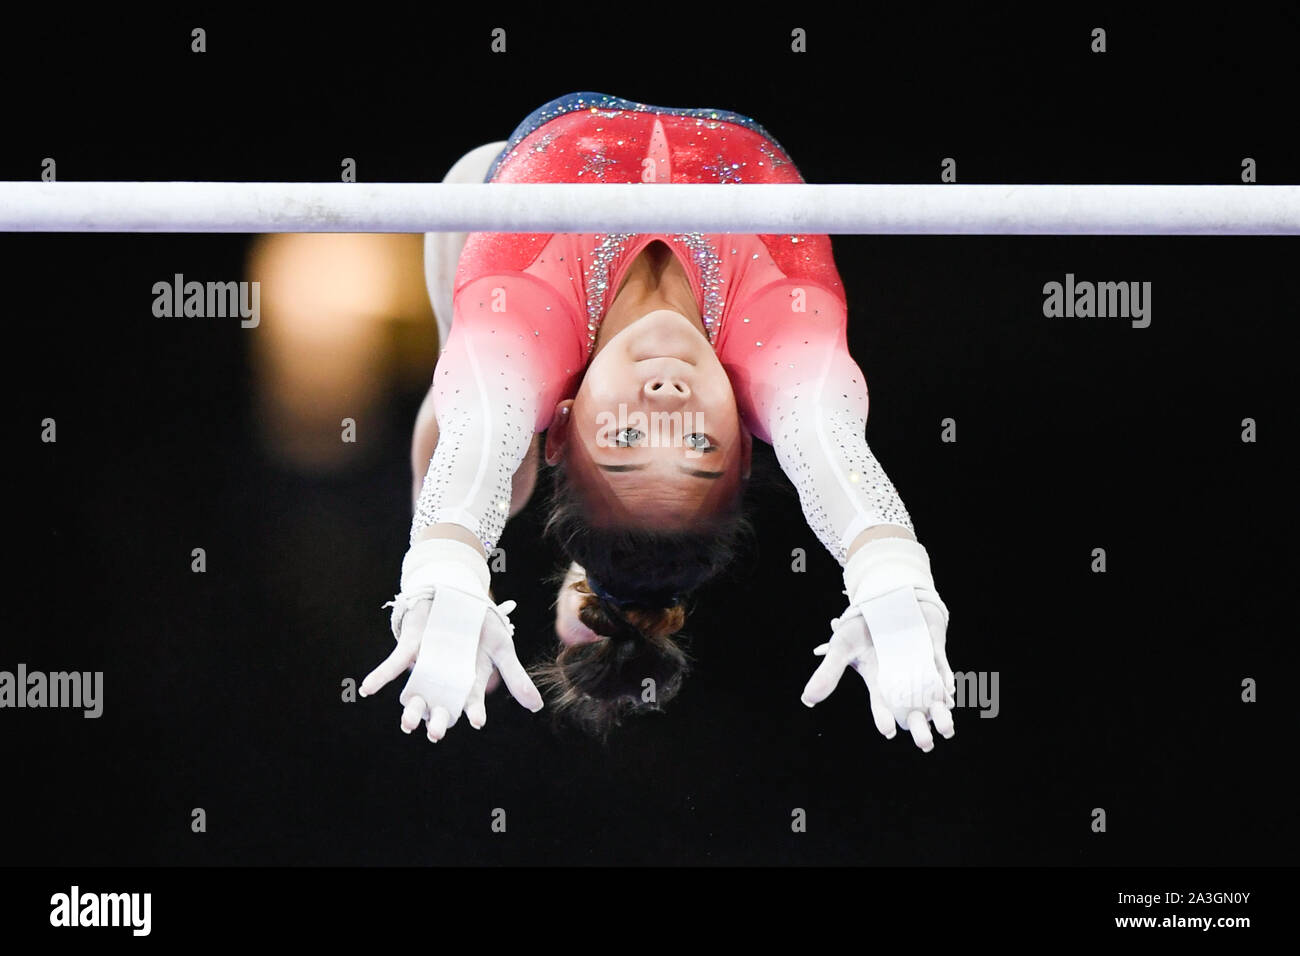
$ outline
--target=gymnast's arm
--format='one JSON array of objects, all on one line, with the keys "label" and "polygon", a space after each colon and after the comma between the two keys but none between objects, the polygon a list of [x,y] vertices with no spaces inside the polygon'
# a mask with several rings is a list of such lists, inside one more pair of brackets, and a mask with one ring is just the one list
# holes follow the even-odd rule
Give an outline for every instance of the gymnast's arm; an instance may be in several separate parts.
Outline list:
[{"label": "gymnast's arm", "polygon": [[[412,439],[413,509],[416,503],[438,441],[438,429],[433,388],[427,393],[418,413]],[[538,473],[540,436],[535,434],[523,463],[513,476],[511,505],[508,517],[512,518],[526,506],[534,490]],[[419,540],[440,537],[463,542],[482,551],[482,546],[468,530],[456,524],[440,524],[428,527],[420,533]],[[495,668],[484,689],[484,693],[491,693],[499,684],[499,675]]]},{"label": "gymnast's arm", "polygon": [[[438,429],[434,392],[431,386],[420,407],[413,430],[411,458],[413,479],[412,500],[413,511],[438,442]],[[535,488],[538,473],[540,436],[535,434],[523,462],[512,478],[512,490],[509,517],[513,517],[526,506]],[[464,541],[481,549],[482,545],[464,528],[450,523],[427,527],[418,538],[442,536]]]},{"label": "gymnast's arm", "polygon": [[783,469],[796,487],[806,520],[818,538],[842,566],[869,541],[884,538],[915,539],[911,520],[896,490],[869,447],[865,435],[868,401],[865,377],[847,350],[845,309],[836,296],[812,283],[801,283],[803,311],[791,314],[790,284],[779,283],[760,293],[742,311],[752,321],[729,335],[722,360],[731,377],[741,412],[751,432],[772,444]]},{"label": "gymnast's arm", "polygon": [[[808,524],[843,567],[848,610],[832,623],[832,639],[815,650],[824,658],[800,697],[806,706],[815,706],[835,689],[844,670],[852,665],[868,686],[873,718],[881,735],[894,737],[897,725],[909,730],[916,745],[926,752],[934,747],[928,721],[945,737],[953,736],[954,678],[946,656],[947,609],[935,589],[927,552],[916,542],[910,518],[893,485],[868,447],[865,436],[868,401],[864,375],[847,350],[844,307],[837,297],[811,283],[799,283],[804,295],[793,295],[793,284],[777,283],[744,310],[751,322],[727,340],[724,360],[750,430],[772,443],[783,469],[796,486]],[[792,316],[792,302],[807,306]]]},{"label": "gymnast's arm", "polygon": [[[437,742],[465,711],[476,728],[485,720],[483,697],[495,666],[518,702],[534,711],[542,706],[541,697],[515,654],[508,616],[515,602],[494,603],[487,560],[510,514],[515,475],[528,457],[542,401],[559,385],[548,370],[548,357],[564,361],[563,353],[541,349],[529,318],[537,297],[504,275],[468,282],[454,300],[455,320],[436,368],[427,401],[429,408],[413,442],[413,456],[432,448],[416,498],[408,551],[402,563],[401,589],[392,602],[391,628],[399,645],[363,682],[360,691],[367,697],[409,668],[412,673],[398,700],[403,706],[402,727],[407,733],[426,720],[430,739]],[[509,301],[513,310],[492,308]]]},{"label": "gymnast's arm", "polygon": [[424,476],[418,492],[410,539],[412,546],[431,535],[465,541],[483,554],[490,554],[521,494],[526,500],[528,489],[520,484],[536,476],[526,469],[523,479],[515,480],[527,457],[545,409],[554,404],[565,383],[564,368],[573,367],[571,356],[538,325],[536,315],[560,304],[552,291],[526,276],[497,275],[478,278],[459,290],[455,302],[456,317],[434,373],[421,418],[436,425],[436,442],[417,435],[413,445],[413,472]]}]

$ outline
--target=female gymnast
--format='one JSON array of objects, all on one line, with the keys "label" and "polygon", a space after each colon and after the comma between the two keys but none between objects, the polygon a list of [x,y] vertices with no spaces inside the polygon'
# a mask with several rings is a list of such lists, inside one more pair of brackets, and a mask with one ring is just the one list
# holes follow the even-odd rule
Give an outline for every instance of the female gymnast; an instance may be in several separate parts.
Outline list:
[{"label": "female gymnast", "polygon": [[[687,660],[670,636],[683,627],[685,597],[727,565],[747,527],[739,504],[750,472],[752,437],[771,442],[813,532],[843,567],[847,606],[815,653],[823,657],[800,698],[810,708],[832,693],[847,666],[863,676],[876,728],[889,739],[903,726],[923,751],[934,748],[929,722],[945,737],[953,736],[954,679],[944,652],[948,615],[905,507],[864,440],[868,401],[865,377],[846,349],[846,297],[825,235],[476,233],[426,236],[426,267],[443,347],[414,435],[415,515],[390,622],[398,646],[361,684],[364,697],[411,669],[400,698],[405,733],[425,722],[429,740],[438,742],[463,713],[476,729],[486,721],[485,696],[498,674],[520,705],[540,711],[544,697],[514,652],[511,600],[498,605],[491,594],[488,559],[507,521],[532,494],[540,456],[554,476],[547,528],[571,559],[557,602],[558,657],[534,672],[562,712],[602,735],[630,712],[662,705],[678,690]],[[474,149],[452,168],[447,181],[620,183],[802,183],[789,154],[754,120],[726,111],[659,107],[586,91],[561,97],[534,111],[506,141]]]}]

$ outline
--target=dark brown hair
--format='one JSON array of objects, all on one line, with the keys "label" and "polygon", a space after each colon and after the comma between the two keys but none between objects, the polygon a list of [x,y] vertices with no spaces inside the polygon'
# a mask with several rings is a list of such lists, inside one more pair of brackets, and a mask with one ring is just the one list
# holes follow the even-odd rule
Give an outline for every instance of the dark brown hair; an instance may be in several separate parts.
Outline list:
[{"label": "dark brown hair", "polygon": [[555,658],[533,668],[533,675],[550,700],[552,714],[604,739],[630,715],[656,711],[677,694],[690,668],[689,657],[674,638],[686,621],[688,595],[729,566],[753,531],[742,510],[743,482],[735,498],[721,512],[682,532],[640,527],[597,527],[588,520],[585,503],[560,464],[554,469],[546,533],[555,539],[568,557],[586,571],[590,580],[571,585],[585,595],[579,613],[581,622],[602,638],[591,643],[562,647]]}]

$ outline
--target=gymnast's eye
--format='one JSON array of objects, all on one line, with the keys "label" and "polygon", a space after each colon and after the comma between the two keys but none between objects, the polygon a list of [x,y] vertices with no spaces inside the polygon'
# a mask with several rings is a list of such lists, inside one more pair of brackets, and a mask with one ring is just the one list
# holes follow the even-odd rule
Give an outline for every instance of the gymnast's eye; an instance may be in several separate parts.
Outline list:
[{"label": "gymnast's eye", "polygon": [[685,436],[684,440],[687,447],[696,451],[705,452],[715,450],[717,446],[713,445],[708,436],[702,433],[693,433]]},{"label": "gymnast's eye", "polygon": [[629,427],[619,430],[615,435],[615,447],[627,447],[637,444],[643,436],[639,429]]}]

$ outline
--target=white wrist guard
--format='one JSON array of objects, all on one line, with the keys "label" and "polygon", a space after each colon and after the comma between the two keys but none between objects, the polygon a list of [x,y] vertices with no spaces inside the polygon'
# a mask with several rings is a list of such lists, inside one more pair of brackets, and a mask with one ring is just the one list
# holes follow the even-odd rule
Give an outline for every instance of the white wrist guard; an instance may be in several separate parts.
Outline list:
[{"label": "white wrist guard", "polygon": [[409,549],[403,560],[401,586],[403,593],[429,587],[435,582],[482,594],[486,598],[490,580],[490,575],[486,559],[476,548],[464,542],[441,538],[430,538],[417,543]]},{"label": "white wrist guard", "polygon": [[917,542],[902,538],[882,538],[867,542],[850,559],[844,570],[845,591],[851,606],[856,607],[890,592],[906,587],[914,588],[918,600],[936,606],[948,619],[948,611],[936,591],[926,550]]},{"label": "white wrist guard", "polygon": [[400,639],[402,620],[413,605],[419,601],[430,599],[438,589],[454,590],[479,599],[495,608],[488,593],[490,575],[486,560],[474,547],[459,541],[435,538],[418,542],[409,549],[403,560],[400,593],[383,607],[392,607],[391,626],[395,639]]}]

